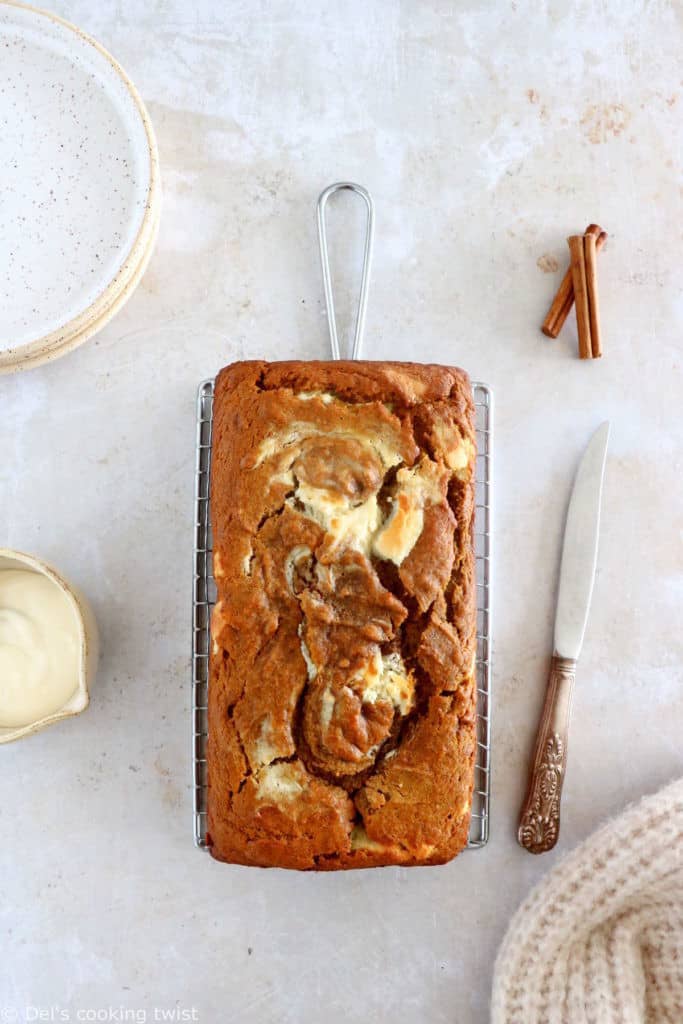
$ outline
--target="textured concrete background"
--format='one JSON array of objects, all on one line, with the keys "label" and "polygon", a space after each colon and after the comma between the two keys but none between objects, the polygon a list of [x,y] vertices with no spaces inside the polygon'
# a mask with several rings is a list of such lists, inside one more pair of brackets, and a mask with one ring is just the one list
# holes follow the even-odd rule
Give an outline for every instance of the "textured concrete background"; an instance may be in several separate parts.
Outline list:
[{"label": "textured concrete background", "polygon": [[[683,719],[681,471],[681,147],[683,7],[678,3],[303,2],[63,1],[55,9],[96,36],[123,63],[147,102],[159,139],[165,201],[158,246],[142,285],[122,313],[92,342],[54,365],[0,381],[0,501],[3,541],[52,560],[90,595],[101,625],[104,655],[88,713],[0,751],[0,945],[4,951],[0,1000],[23,1015],[25,1007],[112,1008],[195,1007],[200,1021],[260,1024],[368,1022],[485,1022],[493,960],[509,916],[536,879],[610,813],[681,772]],[[497,472],[493,820],[490,846],[441,868],[310,876],[219,866],[192,848],[188,708],[194,413],[196,383],[233,358],[324,357],[328,351],[313,209],[320,188],[345,176],[369,186],[377,204],[377,241],[365,350],[376,357],[455,362],[495,387],[497,403]],[[533,859],[513,839],[531,740],[544,687],[563,514],[576,461],[592,429],[606,417],[612,419],[599,572],[577,686],[561,842],[556,853]],[[553,343],[537,330],[567,262],[565,238],[596,219],[611,233],[599,265],[606,357],[595,364],[577,361],[574,323]],[[336,229],[338,265],[355,257]]]}]

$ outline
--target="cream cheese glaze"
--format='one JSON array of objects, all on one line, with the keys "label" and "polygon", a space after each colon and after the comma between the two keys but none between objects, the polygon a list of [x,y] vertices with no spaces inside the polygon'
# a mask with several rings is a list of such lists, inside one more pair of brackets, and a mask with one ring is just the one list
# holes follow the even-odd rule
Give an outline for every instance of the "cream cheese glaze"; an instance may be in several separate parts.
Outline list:
[{"label": "cream cheese glaze", "polygon": [[411,675],[407,670],[399,653],[395,652],[383,656],[378,649],[362,678],[363,687],[362,694],[364,703],[373,703],[384,700],[390,703],[400,711],[401,715],[405,716],[413,708],[415,683]]},{"label": "cream cheese glaze", "polygon": [[78,621],[68,596],[44,574],[23,570],[0,570],[0,726],[10,728],[28,725],[60,710],[75,692],[78,684],[80,648]]},{"label": "cream cheese glaze", "polygon": [[432,504],[437,504],[442,500],[441,485],[443,471],[433,463],[424,459],[414,467],[404,467],[398,471],[396,480],[397,490],[392,500],[392,510],[382,529],[374,539],[373,552],[377,557],[391,561],[400,566],[410,553],[420,537],[424,524],[424,508]]},{"label": "cream cheese glaze", "polygon": [[[368,556],[373,555],[400,565],[410,553],[422,533],[425,507],[442,501],[441,484],[445,470],[423,458],[416,466],[399,468],[390,514],[384,519],[378,503],[378,496],[384,471],[400,462],[398,453],[376,439],[339,433],[337,440],[355,448],[356,457],[334,453],[337,466],[343,461],[362,495],[340,489],[331,472],[328,480],[321,480],[319,469],[314,481],[300,478],[307,465],[296,450],[283,456],[282,452],[296,441],[312,439],[318,432],[299,424],[296,431],[276,440],[270,437],[260,445],[256,466],[277,453],[280,461],[279,471],[270,477],[270,484],[281,483],[294,489],[294,494],[285,501],[292,508],[299,508],[325,530],[331,544],[336,547],[350,546]],[[291,551],[286,570],[289,584],[294,562],[299,555],[298,548]]]}]

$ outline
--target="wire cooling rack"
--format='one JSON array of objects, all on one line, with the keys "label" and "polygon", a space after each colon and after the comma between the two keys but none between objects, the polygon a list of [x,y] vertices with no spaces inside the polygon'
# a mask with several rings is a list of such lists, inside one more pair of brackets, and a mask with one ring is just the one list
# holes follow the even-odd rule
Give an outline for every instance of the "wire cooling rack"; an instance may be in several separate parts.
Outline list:
[{"label": "wire cooling rack", "polygon": [[[212,543],[209,510],[214,380],[208,379],[199,386],[197,406],[193,604],[192,681],[193,824],[195,845],[206,850],[206,801],[207,789],[206,758],[208,687],[208,670],[210,647],[210,616],[217,596],[212,568]],[[485,384],[473,383],[478,449],[476,472],[476,516],[475,539],[477,601],[477,751],[473,803],[468,844],[469,848],[481,848],[487,843],[489,835],[491,746],[490,741],[491,685],[492,497],[493,427],[493,394]]]},{"label": "wire cooling rack", "polygon": [[492,555],[493,444],[493,392],[485,385],[474,381],[473,394],[476,413],[477,455],[475,478],[475,542],[477,605],[477,645],[476,668],[477,692],[477,750],[472,811],[468,844],[471,849],[485,846],[489,837],[490,807],[491,729],[492,629],[491,615]]}]

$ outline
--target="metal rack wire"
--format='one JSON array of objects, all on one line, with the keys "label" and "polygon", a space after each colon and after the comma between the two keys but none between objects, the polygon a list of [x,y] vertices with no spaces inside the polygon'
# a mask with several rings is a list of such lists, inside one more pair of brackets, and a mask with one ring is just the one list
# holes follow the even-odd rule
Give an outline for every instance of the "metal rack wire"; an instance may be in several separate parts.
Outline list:
[{"label": "metal rack wire", "polygon": [[207,785],[206,742],[208,734],[208,679],[210,644],[210,619],[216,596],[212,562],[212,542],[209,510],[211,449],[212,439],[213,380],[204,380],[199,387],[197,407],[195,492],[195,527],[193,593],[192,696],[193,790],[194,842],[199,848],[206,848],[206,797]]},{"label": "metal rack wire", "polygon": [[[208,668],[210,648],[210,618],[216,595],[212,569],[212,543],[209,510],[214,381],[210,379],[202,382],[198,392],[197,408],[193,604],[192,676],[193,827],[195,846],[206,849],[206,760],[208,685]],[[491,653],[492,528],[493,394],[485,384],[473,383],[478,449],[476,472],[476,513],[475,546],[477,577],[477,752],[473,803],[468,847],[482,848],[489,838],[491,748],[490,735],[491,697]]]},{"label": "metal rack wire", "polygon": [[477,749],[473,800],[468,847],[482,848],[488,842],[490,815],[491,732],[491,685],[492,663],[491,635],[492,542],[493,454],[493,394],[486,385],[475,382],[472,386],[476,413],[477,455],[475,478],[475,545],[477,592],[477,646],[476,669],[477,691]]}]

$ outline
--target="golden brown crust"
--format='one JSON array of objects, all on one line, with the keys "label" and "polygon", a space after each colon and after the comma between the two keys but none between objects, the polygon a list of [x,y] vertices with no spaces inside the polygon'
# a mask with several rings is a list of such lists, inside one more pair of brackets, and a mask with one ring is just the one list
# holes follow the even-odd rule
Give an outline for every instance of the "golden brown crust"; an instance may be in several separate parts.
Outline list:
[{"label": "golden brown crust", "polygon": [[211,510],[218,599],[212,621],[209,698],[208,835],[214,857],[243,864],[325,870],[354,867],[443,863],[459,852],[467,841],[476,743],[474,665],[476,622],[473,537],[475,435],[471,385],[462,370],[431,365],[343,361],[331,362],[236,363],[221,371],[215,386]]}]

